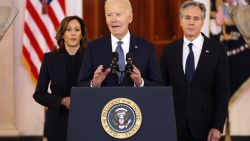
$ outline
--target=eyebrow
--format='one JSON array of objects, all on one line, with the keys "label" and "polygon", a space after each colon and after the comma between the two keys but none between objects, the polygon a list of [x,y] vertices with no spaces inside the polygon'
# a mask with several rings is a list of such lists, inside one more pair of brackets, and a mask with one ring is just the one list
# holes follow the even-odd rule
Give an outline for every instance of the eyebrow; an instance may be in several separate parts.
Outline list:
[{"label": "eyebrow", "polygon": [[201,18],[203,16],[198,16],[186,15],[182,16],[185,17],[192,17],[197,18]]},{"label": "eyebrow", "polygon": [[78,26],[73,26],[75,27],[67,26],[67,28],[81,28]]}]

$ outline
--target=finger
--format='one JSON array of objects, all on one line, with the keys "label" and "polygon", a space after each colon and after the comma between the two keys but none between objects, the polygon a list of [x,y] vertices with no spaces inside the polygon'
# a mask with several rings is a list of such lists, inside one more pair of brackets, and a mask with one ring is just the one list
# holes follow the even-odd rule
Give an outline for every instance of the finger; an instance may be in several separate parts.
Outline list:
[{"label": "finger", "polygon": [[97,69],[103,69],[103,65],[99,65]]},{"label": "finger", "polygon": [[104,72],[104,75],[107,76],[107,75],[111,70],[111,68],[107,68]]},{"label": "finger", "polygon": [[99,65],[97,69],[96,68],[96,72],[98,72],[102,71],[103,67],[103,65]]},{"label": "finger", "polygon": [[134,64],[133,66],[133,72],[138,72],[139,70],[138,69]]},{"label": "finger", "polygon": [[138,75],[141,75],[140,71],[135,65],[134,68],[132,72],[133,72]]},{"label": "finger", "polygon": [[220,137],[216,135],[213,135],[212,137],[212,141],[219,141]]},{"label": "finger", "polygon": [[102,70],[96,70],[94,74],[97,75],[97,74],[101,74],[102,72]]},{"label": "finger", "polygon": [[130,76],[130,77],[134,82],[135,76],[135,75],[131,73]]},{"label": "finger", "polygon": [[133,75],[140,75],[140,72],[136,69],[132,69],[134,70],[130,73]]},{"label": "finger", "polygon": [[210,131],[208,137],[207,141],[211,141],[211,136],[212,136]]}]

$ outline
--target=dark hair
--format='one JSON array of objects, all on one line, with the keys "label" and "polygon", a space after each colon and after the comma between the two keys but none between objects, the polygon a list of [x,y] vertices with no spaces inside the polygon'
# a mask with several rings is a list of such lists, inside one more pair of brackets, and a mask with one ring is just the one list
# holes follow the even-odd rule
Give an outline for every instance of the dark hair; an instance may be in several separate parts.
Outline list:
[{"label": "dark hair", "polygon": [[57,43],[58,47],[55,47],[53,51],[54,52],[56,52],[54,53],[60,52],[60,51],[65,49],[65,46],[63,36],[66,31],[68,25],[70,21],[75,20],[77,20],[79,22],[81,30],[82,38],[80,41],[80,48],[78,49],[84,49],[86,48],[87,40],[87,36],[86,27],[84,22],[80,17],[76,16],[68,16],[64,18],[61,22],[58,28],[58,30],[56,34],[55,38],[57,41]]},{"label": "dark hair", "polygon": [[250,5],[250,0],[246,0],[247,4]]}]

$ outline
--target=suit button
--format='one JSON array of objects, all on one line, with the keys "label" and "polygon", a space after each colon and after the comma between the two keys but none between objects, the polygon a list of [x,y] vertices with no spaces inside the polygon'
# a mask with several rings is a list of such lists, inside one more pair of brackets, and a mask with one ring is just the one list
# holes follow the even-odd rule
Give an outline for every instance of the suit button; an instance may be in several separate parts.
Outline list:
[{"label": "suit button", "polygon": [[186,88],[189,90],[187,91],[191,91],[191,88],[190,87]]}]

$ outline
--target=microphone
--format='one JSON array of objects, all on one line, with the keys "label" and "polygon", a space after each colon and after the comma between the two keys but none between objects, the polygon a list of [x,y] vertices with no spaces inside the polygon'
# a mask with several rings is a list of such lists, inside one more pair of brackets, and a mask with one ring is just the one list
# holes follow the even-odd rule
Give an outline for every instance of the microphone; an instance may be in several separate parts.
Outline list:
[{"label": "microphone", "polygon": [[125,67],[125,71],[128,75],[129,74],[133,71],[133,58],[132,54],[128,52],[126,56],[126,59],[127,63]]},{"label": "microphone", "polygon": [[112,61],[110,66],[111,70],[111,73],[114,74],[120,71],[119,68],[118,64],[117,63],[119,59],[118,54],[117,52],[113,52],[112,55]]}]

